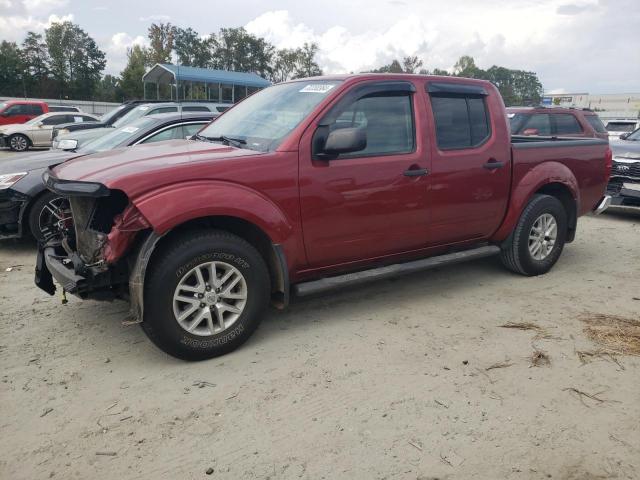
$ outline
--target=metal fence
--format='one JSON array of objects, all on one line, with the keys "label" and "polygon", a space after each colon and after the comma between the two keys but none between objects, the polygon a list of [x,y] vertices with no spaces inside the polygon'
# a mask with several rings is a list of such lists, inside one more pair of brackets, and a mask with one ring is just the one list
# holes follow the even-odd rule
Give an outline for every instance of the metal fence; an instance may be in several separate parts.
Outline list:
[{"label": "metal fence", "polygon": [[65,99],[40,99],[32,98],[10,97],[0,97],[0,101],[9,100],[24,100],[43,101],[50,105],[65,105],[76,106],[86,113],[101,115],[111,110],[119,105],[119,103],[104,102],[96,101],[69,100]]}]

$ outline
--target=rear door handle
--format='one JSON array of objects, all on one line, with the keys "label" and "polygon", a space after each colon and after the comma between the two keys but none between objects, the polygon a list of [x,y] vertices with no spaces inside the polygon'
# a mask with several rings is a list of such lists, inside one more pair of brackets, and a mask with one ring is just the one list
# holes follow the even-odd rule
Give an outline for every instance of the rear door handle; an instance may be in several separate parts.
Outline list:
[{"label": "rear door handle", "polygon": [[488,162],[483,165],[483,168],[491,170],[500,168],[504,167],[504,162],[497,161],[494,159],[490,159]]},{"label": "rear door handle", "polygon": [[403,174],[408,177],[412,177],[423,176],[428,174],[428,170],[425,168],[420,169],[418,168],[410,168],[412,169],[405,170]]}]

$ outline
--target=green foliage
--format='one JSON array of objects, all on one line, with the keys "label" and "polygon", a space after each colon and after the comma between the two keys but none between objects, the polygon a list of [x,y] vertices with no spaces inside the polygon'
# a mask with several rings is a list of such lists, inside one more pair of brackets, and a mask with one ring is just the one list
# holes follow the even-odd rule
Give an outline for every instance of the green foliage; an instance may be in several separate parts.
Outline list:
[{"label": "green foliage", "polygon": [[211,67],[219,69],[246,72],[253,72],[266,78],[270,77],[273,69],[272,64],[275,48],[264,39],[248,33],[243,27],[238,28],[222,28],[217,36],[212,55]]},{"label": "green foliage", "polygon": [[0,88],[3,94],[9,96],[19,96],[23,95],[23,75],[24,67],[21,56],[20,50],[15,42],[2,41],[0,44]]},{"label": "green foliage", "polygon": [[[543,92],[543,86],[534,72],[510,69],[493,65],[489,70],[483,70],[476,65],[473,57],[465,55],[459,58],[453,68],[453,76],[488,80],[496,85],[502,96],[506,105],[525,105],[538,104],[541,100]],[[374,73],[413,73],[422,66],[422,61],[415,57],[404,57],[402,64],[397,60],[372,71]],[[425,69],[420,69],[420,73],[427,74],[448,76],[452,75],[448,71],[436,68],[430,72]]]},{"label": "green foliage", "polygon": [[139,99],[143,98],[143,88],[142,77],[145,73],[148,64],[149,54],[145,49],[138,45],[134,45],[127,53],[127,64],[121,73],[119,85],[120,90],[123,96],[128,99]]},{"label": "green foliage", "polygon": [[206,68],[211,64],[213,52],[216,46],[216,40],[214,35],[207,38],[201,38],[197,32],[191,28],[181,29],[183,28],[175,28],[174,47],[179,64],[182,65]]},{"label": "green foliage", "polygon": [[148,36],[150,43],[150,47],[148,51],[149,61],[151,65],[158,63],[171,63],[171,54],[174,48],[174,41],[176,33],[176,28],[170,23],[163,23],[157,24],[153,23],[148,29]]}]

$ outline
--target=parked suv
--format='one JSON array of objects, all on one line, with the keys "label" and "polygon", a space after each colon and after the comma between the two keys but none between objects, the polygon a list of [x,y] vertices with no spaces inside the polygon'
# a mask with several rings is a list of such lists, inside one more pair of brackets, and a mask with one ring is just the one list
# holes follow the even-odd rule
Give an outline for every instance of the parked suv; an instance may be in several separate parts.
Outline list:
[{"label": "parked suv", "polygon": [[571,137],[572,136],[608,139],[609,135],[604,125],[595,112],[587,109],[562,108],[558,107],[549,108],[540,106],[541,107],[510,107],[506,109],[511,128],[511,133],[515,135],[530,135]]},{"label": "parked suv", "polygon": [[48,106],[45,102],[24,100],[16,101],[11,100],[0,103],[0,125],[17,124],[22,124],[38,116],[49,112]]}]

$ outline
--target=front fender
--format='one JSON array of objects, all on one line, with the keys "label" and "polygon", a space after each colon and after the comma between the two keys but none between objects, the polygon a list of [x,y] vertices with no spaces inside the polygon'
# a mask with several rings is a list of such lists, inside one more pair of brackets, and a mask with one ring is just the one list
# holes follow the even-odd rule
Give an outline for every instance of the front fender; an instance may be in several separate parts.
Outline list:
[{"label": "front fender", "polygon": [[[560,162],[549,161],[536,165],[518,179],[518,167],[514,171],[514,182],[508,209],[502,224],[492,237],[491,241],[500,242],[506,239],[514,229],[524,209],[533,195],[544,186],[550,184],[561,184],[569,190],[576,203],[576,211],[580,211],[579,207],[580,203],[578,182],[571,170]],[[529,168],[529,165],[521,165],[519,168]]]},{"label": "front fender", "polygon": [[293,230],[292,223],[280,208],[267,197],[243,185],[228,182],[205,180],[199,180],[178,184],[168,185],[131,200],[149,222],[156,234],[162,235],[171,229],[190,220],[213,216],[230,216],[245,220],[262,229],[271,239],[272,243],[283,243],[291,237]]}]

